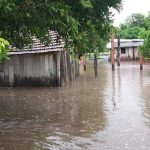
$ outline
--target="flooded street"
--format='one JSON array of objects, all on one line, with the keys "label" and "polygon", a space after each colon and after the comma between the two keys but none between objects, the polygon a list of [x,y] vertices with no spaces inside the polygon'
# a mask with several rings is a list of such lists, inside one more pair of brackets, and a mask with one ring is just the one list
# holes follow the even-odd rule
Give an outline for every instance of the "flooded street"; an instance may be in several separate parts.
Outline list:
[{"label": "flooded street", "polygon": [[87,72],[82,72],[80,76],[67,86],[56,88],[0,88],[0,150],[149,150],[150,148],[150,65],[145,65],[143,72],[139,71],[139,63],[123,63],[119,69],[116,65],[115,73],[111,71],[111,65],[106,63],[100,63],[98,69],[99,77],[95,79],[94,76],[93,65],[91,62],[87,67]]}]

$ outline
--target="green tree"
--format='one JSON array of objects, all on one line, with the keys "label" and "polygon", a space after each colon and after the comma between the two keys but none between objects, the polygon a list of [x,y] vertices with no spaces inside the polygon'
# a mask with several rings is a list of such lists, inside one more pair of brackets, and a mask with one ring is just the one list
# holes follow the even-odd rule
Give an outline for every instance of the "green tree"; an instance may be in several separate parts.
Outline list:
[{"label": "green tree", "polygon": [[42,43],[48,44],[52,41],[48,34],[49,30],[53,30],[58,32],[59,36],[60,36],[64,39],[69,50],[72,55],[76,55],[83,54],[91,50],[95,53],[95,50],[102,51],[104,46],[106,42],[109,38],[109,34],[111,30],[112,16],[112,9],[116,9],[119,10],[121,6],[121,0],[74,0],[76,1],[68,0],[9,0],[0,0],[0,21],[1,19],[0,28],[1,36],[9,41],[11,45],[18,48],[22,48],[32,44],[32,36],[35,36],[40,39]]},{"label": "green tree", "polygon": [[140,52],[142,56],[146,59],[150,59],[150,32],[149,34],[145,40],[143,45],[138,48],[140,48]]},{"label": "green tree", "polygon": [[143,15],[139,13],[135,14],[133,14],[126,19],[124,24],[122,24],[120,25],[121,33],[121,37],[127,39],[134,39],[143,38],[143,37],[146,32],[145,33],[146,27],[146,16]]},{"label": "green tree", "polygon": [[146,30],[150,30],[150,12],[147,17],[145,19],[145,28]]},{"label": "green tree", "polygon": [[72,44],[78,47],[83,42],[79,42],[82,36],[84,37],[88,30],[89,25],[88,24],[89,20],[94,27],[99,36],[106,36],[108,32],[108,25],[111,19],[111,13],[110,8],[120,9],[121,0],[77,0],[72,2],[72,0],[40,0],[2,0],[0,3],[0,18],[1,22],[0,26],[0,30],[2,33],[2,37],[10,41],[11,45],[15,46],[20,48],[33,42],[32,41],[31,36],[36,36],[43,42],[49,43],[50,39],[48,35],[48,31],[51,30],[57,31],[61,37],[62,36],[65,39],[67,44]]},{"label": "green tree", "polygon": [[133,14],[126,19],[126,23],[128,27],[139,27],[144,28],[145,26],[145,16],[143,14],[139,13],[135,13]]},{"label": "green tree", "polygon": [[136,27],[131,27],[127,28],[121,31],[121,37],[125,38],[126,39],[136,39],[140,38],[140,37],[143,31],[144,32],[145,31],[144,28]]},{"label": "green tree", "polygon": [[8,41],[2,38],[0,38],[0,62],[4,61],[5,59],[9,59],[7,51],[8,53],[9,50],[9,46],[10,46]]}]

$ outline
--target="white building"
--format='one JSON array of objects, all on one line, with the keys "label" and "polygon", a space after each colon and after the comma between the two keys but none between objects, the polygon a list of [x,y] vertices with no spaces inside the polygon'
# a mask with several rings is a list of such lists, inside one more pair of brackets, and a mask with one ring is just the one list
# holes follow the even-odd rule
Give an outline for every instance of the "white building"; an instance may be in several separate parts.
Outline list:
[{"label": "white building", "polygon": [[[139,51],[138,47],[141,45],[143,45],[144,40],[142,39],[120,39],[120,56],[121,60],[135,60],[139,59]],[[116,39],[114,39],[115,53],[115,59],[117,55],[118,44],[118,40]],[[108,49],[111,50],[111,42],[109,42],[107,46]]]},{"label": "white building", "polygon": [[22,50],[13,48],[13,50],[9,52],[9,57],[12,59],[8,60],[3,61],[5,62],[0,63],[0,87],[3,86],[8,86],[6,87],[13,86],[60,86],[69,81],[78,74],[78,65],[76,62],[72,62],[72,61],[69,54],[65,49],[65,44],[63,40],[62,39],[58,40],[58,33],[53,31],[50,31],[51,40],[51,44],[47,45],[42,44],[39,39],[35,38],[33,38],[33,44],[31,48],[26,47]]}]

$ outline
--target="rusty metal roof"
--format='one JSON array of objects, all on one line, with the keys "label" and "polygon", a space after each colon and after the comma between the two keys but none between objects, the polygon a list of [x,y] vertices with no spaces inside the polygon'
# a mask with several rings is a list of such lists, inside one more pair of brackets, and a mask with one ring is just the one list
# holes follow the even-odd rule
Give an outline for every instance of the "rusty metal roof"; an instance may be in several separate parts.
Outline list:
[{"label": "rusty metal roof", "polygon": [[9,52],[10,55],[16,55],[27,54],[31,54],[44,53],[51,52],[62,51],[64,50],[65,42],[61,39],[63,38],[58,39],[58,33],[54,31],[50,31],[49,33],[51,38],[51,44],[47,45],[47,46],[40,42],[40,40],[35,37],[33,37],[33,46],[32,44],[31,48],[25,47],[27,48],[21,49],[12,48],[12,51]]}]

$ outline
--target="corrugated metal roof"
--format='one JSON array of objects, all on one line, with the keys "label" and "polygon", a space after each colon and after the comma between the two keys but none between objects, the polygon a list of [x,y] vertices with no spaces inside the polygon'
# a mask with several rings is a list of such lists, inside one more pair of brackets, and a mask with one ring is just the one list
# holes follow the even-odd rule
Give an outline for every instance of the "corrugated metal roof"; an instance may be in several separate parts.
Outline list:
[{"label": "corrugated metal roof", "polygon": [[49,32],[51,39],[51,44],[50,44],[47,46],[40,42],[40,40],[35,37],[33,37],[33,46],[32,44],[31,48],[29,48],[27,47],[21,50],[20,49],[12,48],[12,51],[9,52],[10,55],[14,55],[29,54],[45,53],[49,52],[62,51],[64,50],[65,42],[61,39],[63,38],[58,39],[58,35],[59,36],[57,32],[53,31],[51,31]]},{"label": "corrugated metal roof", "polygon": [[[127,47],[139,47],[137,46],[143,45],[144,41],[143,39],[120,39],[120,47],[124,48]],[[118,40],[116,39],[114,39],[114,45],[116,49],[118,46]],[[111,47],[111,43],[110,41],[107,45],[107,48],[110,49]]]}]

